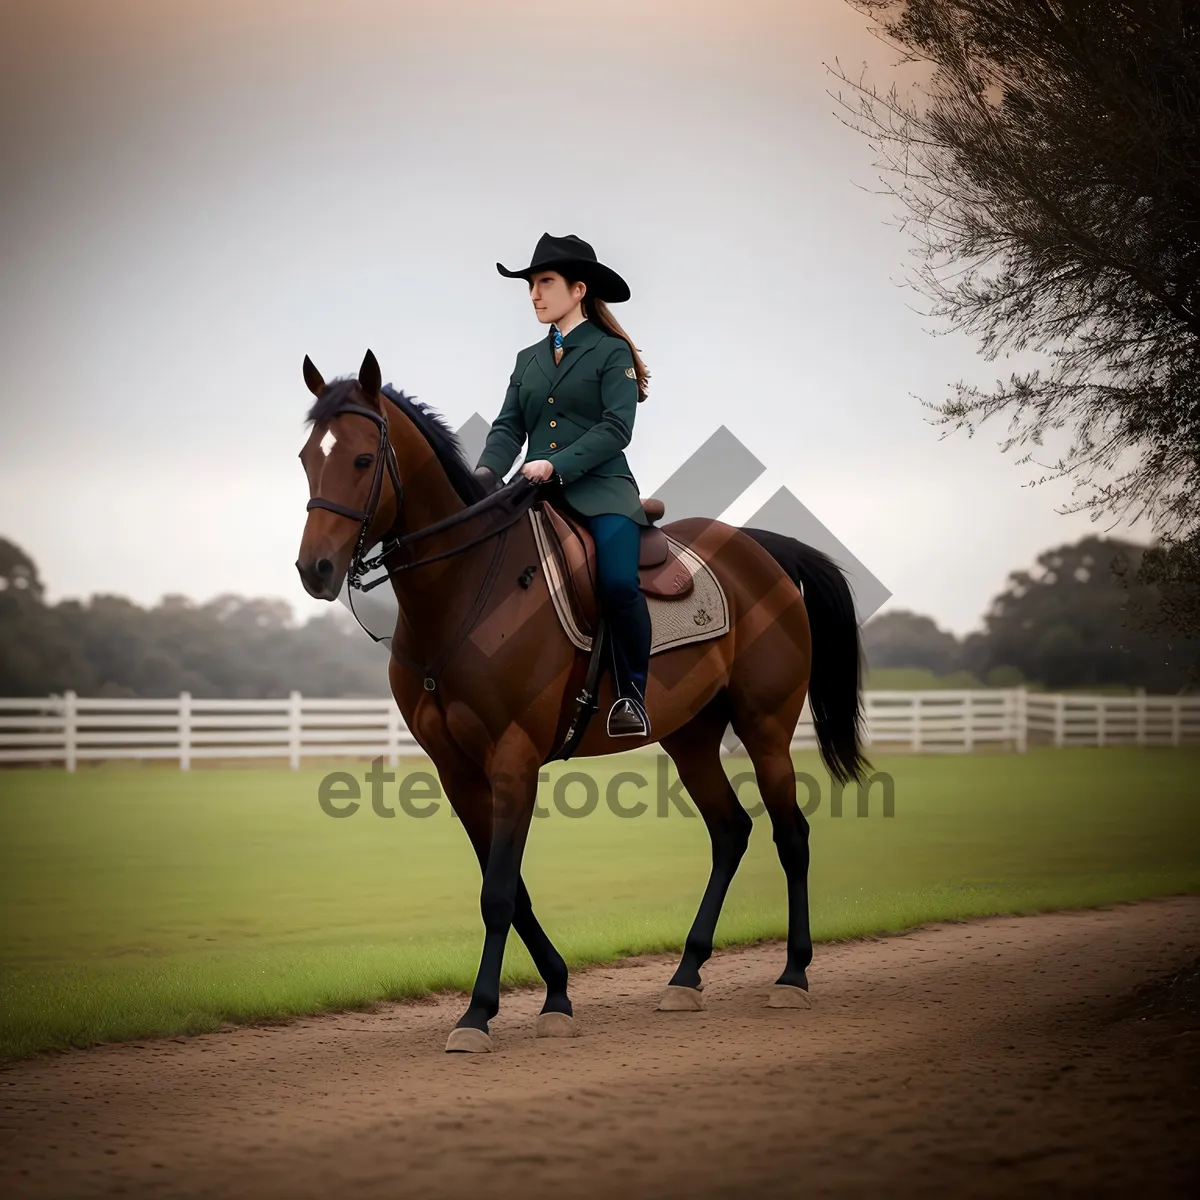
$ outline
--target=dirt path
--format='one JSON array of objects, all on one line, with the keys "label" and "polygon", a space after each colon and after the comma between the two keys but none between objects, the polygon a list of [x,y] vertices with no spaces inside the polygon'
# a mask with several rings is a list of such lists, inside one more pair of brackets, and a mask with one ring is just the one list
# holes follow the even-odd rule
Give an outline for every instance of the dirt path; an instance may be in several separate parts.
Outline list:
[{"label": "dirt path", "polygon": [[766,1009],[762,1000],[783,959],[778,945],[719,953],[706,970],[707,1012],[663,1015],[652,1010],[670,968],[664,959],[641,959],[576,975],[572,994],[585,1035],[571,1042],[534,1039],[537,993],[509,994],[493,1028],[499,1052],[489,1056],[445,1056],[441,1046],[463,1003],[457,997],[199,1037],[105,1047],[16,1064],[0,1072],[0,1188],[8,1196],[372,1197],[423,1196],[707,1196],[861,1194],[1195,1194],[1200,1096],[1200,1015],[1195,1010],[1195,963],[1200,953],[1200,896],[1087,912],[933,926],[906,936],[819,947],[811,977],[816,1004],[809,1012]]}]

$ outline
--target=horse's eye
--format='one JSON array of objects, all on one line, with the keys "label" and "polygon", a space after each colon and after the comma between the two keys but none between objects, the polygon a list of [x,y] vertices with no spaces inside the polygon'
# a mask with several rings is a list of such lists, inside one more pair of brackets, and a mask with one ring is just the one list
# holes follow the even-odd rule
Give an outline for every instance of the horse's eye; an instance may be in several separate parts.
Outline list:
[{"label": "horse's eye", "polygon": [[369,454],[361,454],[355,458],[355,466],[360,469],[364,469],[370,466],[373,461],[373,455]]}]

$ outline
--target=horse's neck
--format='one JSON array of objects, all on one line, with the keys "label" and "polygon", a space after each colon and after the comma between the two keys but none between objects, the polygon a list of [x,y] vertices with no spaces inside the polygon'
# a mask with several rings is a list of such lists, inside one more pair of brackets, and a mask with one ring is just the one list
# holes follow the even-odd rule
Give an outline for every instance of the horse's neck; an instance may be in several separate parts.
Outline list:
[{"label": "horse's neck", "polygon": [[389,433],[404,489],[404,499],[393,530],[399,536],[412,533],[463,510],[466,506],[458,495],[433,449],[404,413],[391,414]]},{"label": "horse's neck", "polygon": [[[404,500],[392,531],[398,536],[409,535],[466,508],[428,441],[403,413],[389,413],[389,433],[404,488]],[[459,597],[487,567],[482,565],[478,547],[431,564],[392,573],[393,591],[411,629],[418,635],[436,637],[446,621],[453,621],[460,607]],[[419,541],[410,549],[414,558],[423,559],[451,549],[468,535],[461,529],[451,529]]]}]

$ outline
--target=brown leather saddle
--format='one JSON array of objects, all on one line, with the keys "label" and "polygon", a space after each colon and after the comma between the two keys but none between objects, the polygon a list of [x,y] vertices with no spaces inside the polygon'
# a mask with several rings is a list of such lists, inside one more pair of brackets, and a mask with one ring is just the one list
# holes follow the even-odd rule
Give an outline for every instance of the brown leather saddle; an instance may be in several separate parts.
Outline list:
[{"label": "brown leather saddle", "polygon": [[[559,558],[564,577],[569,581],[575,610],[589,633],[595,630],[598,616],[596,593],[597,568],[594,541],[586,528],[546,502],[542,501],[554,539],[554,550]],[[652,524],[642,529],[639,556],[639,585],[644,594],[664,600],[682,599],[694,591],[694,581],[687,567],[672,550],[666,534],[653,523],[663,518],[665,507],[663,501],[651,498],[642,500],[642,509]]]}]

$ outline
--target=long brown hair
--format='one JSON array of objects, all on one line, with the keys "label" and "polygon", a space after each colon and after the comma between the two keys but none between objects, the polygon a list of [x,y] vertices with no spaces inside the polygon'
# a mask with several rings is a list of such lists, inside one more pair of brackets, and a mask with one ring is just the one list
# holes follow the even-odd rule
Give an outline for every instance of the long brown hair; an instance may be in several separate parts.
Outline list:
[{"label": "long brown hair", "polygon": [[[589,291],[583,298],[583,309],[585,316],[599,327],[607,335],[624,340],[629,346],[633,358],[638,390],[638,403],[643,402],[646,398],[650,374],[632,340],[615,318],[607,304],[602,300],[593,298]],[[567,278],[568,285],[579,281]]]}]

